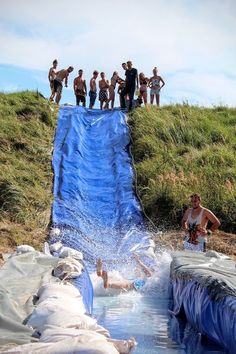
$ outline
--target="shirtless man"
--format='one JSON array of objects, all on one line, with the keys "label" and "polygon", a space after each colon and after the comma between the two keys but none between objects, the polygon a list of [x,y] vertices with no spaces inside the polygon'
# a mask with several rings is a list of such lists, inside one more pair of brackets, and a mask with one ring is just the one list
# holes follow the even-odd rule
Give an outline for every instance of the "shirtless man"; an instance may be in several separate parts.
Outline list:
[{"label": "shirtless man", "polygon": [[[216,216],[208,209],[204,208],[201,204],[201,196],[196,193],[190,196],[192,207],[187,209],[185,212],[181,222],[182,227],[185,232],[184,249],[194,251],[205,251],[206,247],[206,238],[219,228],[220,222]],[[210,221],[212,225],[211,225],[210,229],[207,229],[208,223]]]},{"label": "shirtless man", "polygon": [[152,276],[154,272],[155,271],[149,268],[140,260],[138,256],[134,254],[134,257],[137,263],[139,270],[138,268],[139,272],[141,270],[143,274],[144,275],[140,278],[136,279],[133,281],[125,279],[117,281],[111,281],[108,279],[108,275],[107,271],[103,270],[103,263],[101,259],[98,259],[96,263],[96,267],[97,275],[103,279],[103,284],[105,289],[109,288],[125,290],[139,290],[143,287],[145,283],[145,279]]},{"label": "shirtless man", "polygon": [[100,77],[101,75],[101,80],[99,82],[99,90],[100,88],[99,94],[100,108],[102,111],[103,107],[104,102],[105,104],[105,109],[108,99],[108,94],[109,82],[105,77],[105,73],[103,72],[101,72]]},{"label": "shirtless man", "polygon": [[[57,104],[59,104],[63,87],[63,82],[65,79],[65,87],[68,87],[68,78],[69,74],[75,69],[71,66],[69,66],[68,69],[63,69],[57,72],[53,82],[54,86],[54,93],[56,94],[56,98],[55,100]],[[50,100],[53,100],[54,96],[53,95],[55,94],[52,94],[50,98]]]},{"label": "shirtless man", "polygon": [[86,82],[83,78],[83,71],[81,68],[78,72],[79,76],[74,79],[74,91],[76,98],[76,105],[80,106],[80,101],[83,105],[84,108],[86,105],[86,99],[87,91]]},{"label": "shirtless man", "polygon": [[153,72],[154,76],[151,77],[149,81],[149,87],[151,88],[150,95],[150,103],[153,104],[154,100],[154,95],[156,98],[156,103],[158,107],[160,103],[160,92],[163,87],[165,84],[165,83],[161,76],[158,75],[158,71],[156,67],[154,67]]},{"label": "shirtless man", "polygon": [[95,101],[97,97],[97,91],[96,80],[98,76],[99,72],[95,70],[93,73],[93,77],[90,80],[90,89],[89,93],[90,101],[89,108],[92,109],[95,103]]},{"label": "shirtless man", "polygon": [[[56,71],[58,63],[57,59],[56,58],[53,62],[53,66],[49,69],[48,75],[49,85],[50,83],[51,94],[50,100],[53,101],[54,97],[55,93],[54,92],[54,84],[53,82],[56,75]],[[52,100],[51,97],[52,97],[53,97]]]}]

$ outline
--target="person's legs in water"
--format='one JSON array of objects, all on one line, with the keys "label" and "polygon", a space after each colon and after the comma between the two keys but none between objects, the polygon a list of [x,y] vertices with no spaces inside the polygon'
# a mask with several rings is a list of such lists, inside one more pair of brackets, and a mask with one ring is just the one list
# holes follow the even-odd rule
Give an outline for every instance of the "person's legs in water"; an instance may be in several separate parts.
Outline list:
[{"label": "person's legs in water", "polygon": [[107,271],[103,270],[102,269],[102,264],[103,264],[101,259],[98,259],[96,263],[96,265],[97,275],[102,277],[103,281],[103,284],[105,289],[109,288],[118,289],[133,290],[134,288],[133,282],[125,279],[120,281],[109,281]]}]

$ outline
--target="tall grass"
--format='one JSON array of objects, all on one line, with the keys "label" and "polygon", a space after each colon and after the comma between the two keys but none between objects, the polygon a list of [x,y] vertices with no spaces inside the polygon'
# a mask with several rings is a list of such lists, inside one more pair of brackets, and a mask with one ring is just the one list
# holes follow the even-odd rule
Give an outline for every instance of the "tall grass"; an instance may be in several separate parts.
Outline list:
[{"label": "tall grass", "polygon": [[188,204],[188,198],[191,193],[198,192],[202,195],[204,206],[213,211],[221,220],[223,230],[232,232],[236,232],[236,116],[236,109],[224,107],[206,108],[184,105],[167,106],[159,109],[155,107],[141,108],[134,111],[130,116],[129,121],[133,143],[132,148],[137,174],[137,188],[145,210],[148,216],[160,227],[172,228],[179,224],[182,215]]},{"label": "tall grass", "polygon": [[56,115],[51,109],[47,101],[37,92],[26,92],[7,94],[0,93],[0,178],[0,232],[5,229],[0,240],[0,245],[4,243],[6,229],[11,238],[12,245],[28,241],[27,242],[39,248],[45,236],[45,230],[49,221],[52,196],[51,190],[52,186],[51,155],[53,144],[54,129],[56,120]]}]

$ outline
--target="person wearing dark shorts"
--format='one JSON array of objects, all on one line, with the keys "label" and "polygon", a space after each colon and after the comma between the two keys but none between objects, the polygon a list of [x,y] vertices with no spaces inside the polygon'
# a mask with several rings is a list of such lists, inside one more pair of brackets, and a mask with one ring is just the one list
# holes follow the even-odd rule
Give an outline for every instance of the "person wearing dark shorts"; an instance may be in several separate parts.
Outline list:
[{"label": "person wearing dark shorts", "polygon": [[75,69],[71,66],[69,66],[68,69],[63,69],[56,73],[56,75],[53,82],[54,87],[54,91],[49,99],[52,100],[53,100],[55,94],[56,96],[55,100],[57,104],[59,104],[61,97],[63,86],[63,81],[65,81],[65,87],[68,87],[68,78],[69,74]]},{"label": "person wearing dark shorts", "polygon": [[84,108],[86,105],[86,99],[87,91],[86,82],[83,78],[83,71],[81,68],[78,72],[79,76],[74,79],[74,91],[76,98],[76,105],[80,106],[80,101],[82,104]]},{"label": "person wearing dark shorts", "polygon": [[139,83],[138,80],[138,70],[132,67],[132,63],[133,62],[129,61],[127,63],[127,69],[125,72],[126,79],[125,80],[125,86],[120,95],[121,99],[121,109],[125,109],[126,108],[125,97],[127,94],[129,97],[129,104],[128,111],[131,111],[132,109],[132,104],[136,87],[138,88]]},{"label": "person wearing dark shorts", "polygon": [[103,108],[103,104],[105,104],[105,109],[108,99],[108,94],[109,82],[105,77],[105,73],[103,72],[101,72],[101,80],[99,82],[99,90],[100,88],[99,95],[100,107],[101,111]]},{"label": "person wearing dark shorts", "polygon": [[96,80],[98,76],[99,72],[95,70],[93,73],[93,76],[90,81],[90,89],[89,93],[90,101],[89,108],[92,109],[95,103],[97,96],[97,91]]}]

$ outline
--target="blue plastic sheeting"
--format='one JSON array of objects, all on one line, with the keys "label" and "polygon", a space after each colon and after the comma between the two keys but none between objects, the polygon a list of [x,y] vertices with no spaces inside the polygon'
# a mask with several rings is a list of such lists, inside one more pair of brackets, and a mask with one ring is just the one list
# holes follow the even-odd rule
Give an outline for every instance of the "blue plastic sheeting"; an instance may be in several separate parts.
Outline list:
[{"label": "blue plastic sheeting", "polygon": [[129,152],[130,136],[125,114],[118,110],[110,111],[92,110],[81,107],[72,107],[66,106],[60,108],[58,122],[54,144],[53,164],[54,176],[54,200],[52,210],[52,225],[60,229],[60,237],[52,241],[60,240],[63,244],[83,252],[85,264],[89,271],[94,270],[95,260],[102,257],[106,264],[114,269],[114,263],[118,269],[120,264],[131,262],[131,254],[134,252],[148,255],[154,245],[144,227],[141,207],[134,193],[134,176],[132,166],[132,160]]},{"label": "blue plastic sheeting", "polygon": [[81,275],[73,280],[72,282],[74,286],[80,290],[81,295],[83,299],[83,302],[85,306],[86,312],[88,314],[92,314],[93,310],[93,286],[86,268],[85,267]]},{"label": "blue plastic sheeting", "polygon": [[231,287],[234,282],[235,276],[235,266],[233,261],[223,261],[205,257],[204,254],[186,253],[176,252],[174,256],[171,268],[173,303],[174,301],[173,313],[177,315],[184,312],[190,324],[196,328],[201,333],[205,335],[223,347],[227,353],[235,354],[236,348],[236,297],[228,294],[233,294]]}]

